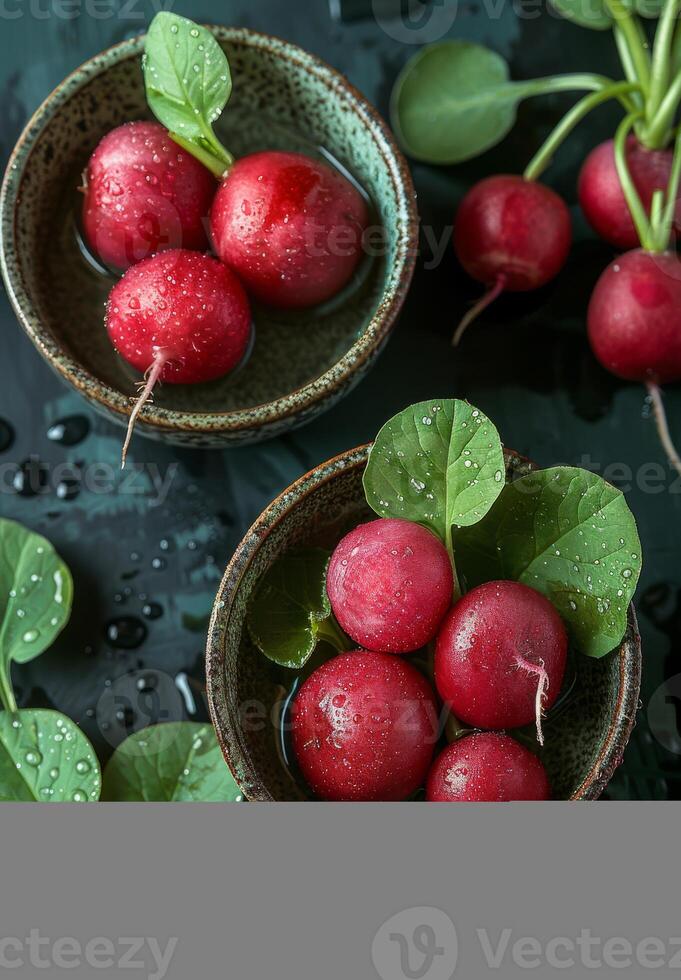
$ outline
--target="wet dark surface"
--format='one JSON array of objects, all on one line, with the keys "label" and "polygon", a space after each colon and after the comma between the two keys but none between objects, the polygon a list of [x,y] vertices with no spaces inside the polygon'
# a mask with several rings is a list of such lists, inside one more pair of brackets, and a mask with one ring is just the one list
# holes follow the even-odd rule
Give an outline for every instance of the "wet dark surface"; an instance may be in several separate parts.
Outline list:
[{"label": "wet dark surface", "polygon": [[[520,171],[571,100],[557,96],[523,103],[514,134],[484,157],[456,168],[413,167],[424,228],[419,268],[398,329],[374,371],[341,405],[306,428],[262,446],[217,452],[178,450],[138,438],[133,441],[128,472],[118,472],[121,431],[95,415],[87,404],[52,374],[21,331],[4,296],[0,301],[0,512],[48,535],[71,567],[76,582],[72,622],[48,654],[14,671],[20,705],[57,707],[83,726],[103,758],[128,734],[155,720],[206,718],[202,655],[208,615],[222,572],[245,529],[280,490],[317,463],[373,437],[387,417],[419,398],[466,396],[495,420],[507,445],[543,464],[566,463],[594,468],[625,491],[639,522],[645,562],[638,603],[645,656],[643,703],[633,740],[608,794],[612,798],[681,798],[681,747],[673,682],[660,693],[660,684],[676,676],[681,629],[681,482],[670,473],[649,419],[643,389],[611,379],[592,359],[585,336],[584,313],[592,285],[614,253],[590,235],[576,207],[575,180],[579,162],[591,146],[611,134],[617,113],[602,108],[577,130],[546,177],[571,205],[577,239],[570,262],[558,281],[532,296],[503,298],[470,332],[457,352],[448,343],[456,321],[480,291],[456,267],[447,234],[457,200],[468,185],[488,172]],[[417,35],[402,30],[397,40],[372,20],[333,23],[325,0],[312,0],[295,12],[277,0],[234,0],[230,3],[177,1],[173,8],[194,18],[252,27],[293,40],[341,68],[385,114],[392,81],[416,46]],[[4,163],[26,119],[52,87],[86,57],[142,29],[155,5],[142,2],[133,5],[135,17],[18,17],[0,30],[1,152]],[[493,21],[479,3],[464,6],[447,34],[490,43],[509,58],[516,79],[579,69],[618,74],[610,36],[584,31],[548,15],[522,20],[509,3]],[[681,440],[681,390],[670,388],[666,400],[672,428]]]}]

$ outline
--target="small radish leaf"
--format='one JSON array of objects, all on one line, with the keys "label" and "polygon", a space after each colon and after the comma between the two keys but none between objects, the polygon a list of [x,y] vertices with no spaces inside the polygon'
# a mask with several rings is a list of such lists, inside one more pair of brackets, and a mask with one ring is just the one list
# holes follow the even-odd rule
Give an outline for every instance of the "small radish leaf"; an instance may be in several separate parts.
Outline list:
[{"label": "small radish leaf", "polygon": [[462,530],[456,535],[455,542],[459,572],[463,574],[469,587],[495,579],[517,580],[545,594],[554,604],[571,630],[578,649],[590,657],[602,657],[618,645],[626,630],[628,606],[633,596],[641,569],[641,548],[634,518],[622,493],[595,474],[574,467],[557,467],[530,474],[508,485],[486,518],[474,528]]},{"label": "small radish leaf", "polygon": [[551,0],[552,5],[562,17],[583,27],[598,30],[605,30],[613,27],[613,22],[607,6],[604,0]]},{"label": "small radish leaf", "polygon": [[25,709],[13,714],[6,711],[0,713],[0,802],[94,802],[99,799],[101,784],[101,773],[99,764],[89,740],[70,719],[54,711]]},{"label": "small radish leaf", "polygon": [[380,516],[410,520],[430,528],[445,542],[453,526],[463,527],[474,524],[483,518],[504,487],[505,469],[502,445],[496,428],[482,412],[463,400],[445,400],[418,403],[398,414],[381,429],[371,450],[364,477],[364,487],[369,506]]},{"label": "small radish leaf", "polygon": [[70,571],[46,539],[12,520],[0,519],[0,696],[8,708],[14,708],[10,674],[12,662],[25,663],[40,655],[50,646],[69,620],[73,595],[73,585]]},{"label": "small radish leaf", "polygon": [[133,734],[118,747],[105,769],[102,798],[110,802],[235,802],[241,800],[241,791],[223,759],[212,725],[187,722],[177,722],[153,726]]},{"label": "small radish leaf", "polygon": [[454,39],[425,47],[410,60],[398,78],[393,91],[391,103],[391,116],[393,127],[404,150],[415,159],[434,164],[450,164],[473,158],[500,142],[515,124],[517,104],[525,97],[525,85],[510,81],[508,64],[500,55],[482,46]]},{"label": "small radish leaf", "polygon": [[326,576],[330,555],[322,549],[306,549],[283,557],[271,567],[260,582],[248,611],[248,627],[253,642],[268,658],[281,666],[296,669],[301,667],[309,660],[320,639],[328,639],[340,648],[350,648],[333,620],[326,590]]},{"label": "small radish leaf", "polygon": [[217,40],[209,30],[183,17],[165,11],[157,14],[151,24],[145,43],[144,72],[148,105],[155,116],[170,132],[174,140],[196,156],[218,176],[222,176],[234,160],[216,138],[213,128],[230,98],[232,85],[228,60]]}]

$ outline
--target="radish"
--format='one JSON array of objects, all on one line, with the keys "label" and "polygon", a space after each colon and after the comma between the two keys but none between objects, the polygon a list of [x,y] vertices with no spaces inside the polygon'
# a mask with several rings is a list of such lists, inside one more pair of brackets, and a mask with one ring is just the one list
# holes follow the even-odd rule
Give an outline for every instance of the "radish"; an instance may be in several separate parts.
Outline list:
[{"label": "radish", "polygon": [[454,245],[458,259],[468,274],[489,287],[489,291],[460,322],[452,342],[456,345],[471,322],[504,291],[528,291],[536,289],[553,279],[565,264],[571,244],[571,225],[569,212],[565,203],[555,192],[543,185],[516,175],[499,175],[484,179],[473,186],[463,199],[456,214],[454,229]]},{"label": "radish", "polygon": [[425,782],[438,734],[438,714],[433,691],[425,678],[407,662],[387,654],[359,651],[340,655],[322,665],[305,682],[294,700],[292,718],[292,744],[302,775],[320,799],[336,801],[394,801],[407,799]]},{"label": "radish", "polygon": [[301,154],[264,150],[237,161],[217,138],[213,129],[231,94],[231,75],[226,55],[211,32],[187,19],[162,11],[153,20],[146,41],[144,67],[148,102],[157,119],[169,128],[173,139],[210,169],[221,182],[211,214],[211,231],[218,256],[234,269],[257,300],[277,308],[306,308],[325,302],[348,284],[362,256],[363,234],[370,220],[367,205],[356,185],[326,163]]},{"label": "radish", "polygon": [[614,155],[617,173],[642,248],[625,253],[610,264],[599,278],[590,301],[587,317],[589,339],[595,356],[605,368],[621,378],[643,382],[648,389],[661,442],[671,465],[681,474],[681,458],[672,442],[659,385],[681,379],[681,267],[677,255],[668,249],[676,211],[681,170],[681,136],[677,137],[669,178],[665,191],[655,189],[648,213],[638,192],[628,164],[626,150],[628,133],[639,115],[633,112],[620,124],[614,142]]},{"label": "radish", "polygon": [[208,246],[206,228],[211,205],[217,188],[216,181],[208,169],[174,143],[162,126],[154,122],[139,121],[125,124],[108,133],[93,152],[84,175],[83,229],[88,245],[106,265],[123,270],[161,250],[184,248],[206,250]]},{"label": "radish", "polygon": [[480,733],[461,738],[446,748],[433,764],[427,779],[426,798],[428,802],[477,802],[538,801],[550,799],[550,786],[546,772],[539,759],[509,736],[491,733]]},{"label": "radish", "polygon": [[420,525],[401,519],[386,518],[360,525],[343,538],[332,555],[327,576],[327,591],[333,612],[343,630],[356,642],[368,649],[390,653],[407,653],[415,651],[433,639],[452,601],[454,582],[451,562],[445,547],[433,533]]},{"label": "radish", "polygon": [[234,274],[216,259],[189,250],[176,250],[161,253],[132,266],[112,290],[107,304],[106,327],[115,349],[135,368],[145,373],[145,382],[131,415],[122,456],[123,466],[137,417],[159,381],[175,384],[189,384],[209,381],[228,373],[240,364],[247,352],[252,334],[251,311],[245,291]]},{"label": "radish", "polygon": [[363,233],[369,221],[367,206],[360,193],[344,176],[327,165],[299,154],[270,151],[254,154],[237,161],[222,182],[211,211],[211,229],[217,253],[221,259],[235,270],[254,297],[267,305],[281,308],[315,306],[335,296],[350,280],[361,258]]},{"label": "radish", "polygon": [[459,600],[447,617],[437,637],[434,667],[435,682],[440,695],[457,718],[471,727],[497,730],[516,728],[535,721],[538,741],[543,744],[542,715],[558,698],[566,666],[568,643],[567,634],[559,614],[547,598],[522,583],[509,581],[494,581],[476,587]]},{"label": "radish", "polygon": [[[616,166],[613,140],[609,140],[596,147],[589,155],[581,168],[578,184],[579,201],[586,218],[594,229],[604,240],[621,249],[633,249],[639,245],[639,237],[621,185]],[[671,174],[673,153],[668,149],[651,150],[645,147],[632,135],[628,139],[626,145],[626,160],[633,183],[646,211],[650,212],[654,191],[667,189]],[[676,203],[676,224],[681,220],[679,209],[681,202]]]}]

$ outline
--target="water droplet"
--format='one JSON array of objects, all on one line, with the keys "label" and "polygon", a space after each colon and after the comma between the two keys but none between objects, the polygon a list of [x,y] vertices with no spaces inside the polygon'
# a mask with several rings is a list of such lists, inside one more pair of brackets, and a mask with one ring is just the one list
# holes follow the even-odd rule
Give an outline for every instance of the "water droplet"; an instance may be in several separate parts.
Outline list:
[{"label": "water droplet", "polygon": [[84,775],[90,772],[91,766],[89,762],[85,760],[79,760],[75,765],[76,770],[80,775]]},{"label": "water droplet", "polygon": [[52,424],[47,432],[47,437],[50,441],[67,446],[75,446],[84,440],[88,435],[90,431],[90,421],[85,415],[74,415],[63,418]]},{"label": "water droplet", "polygon": [[3,419],[0,419],[0,452],[6,452],[12,445],[14,441],[15,435],[14,431],[10,423]]},{"label": "water droplet", "polygon": [[499,470],[495,472],[494,478],[496,482],[501,482],[503,478],[503,474],[501,470]]},{"label": "water droplet", "polygon": [[87,802],[87,795],[85,791],[81,789],[78,789],[73,792],[72,797],[73,802],[78,802],[82,803]]},{"label": "water droplet", "polygon": [[38,767],[42,763],[43,759],[42,754],[37,750],[31,750],[26,753],[25,758],[25,762],[29,765],[33,767]]},{"label": "water droplet", "polygon": [[142,614],[146,619],[153,620],[160,618],[163,614],[163,608],[159,603],[153,602],[148,602],[143,605],[142,610]]},{"label": "water droplet", "polygon": [[39,631],[36,629],[32,629],[25,632],[22,638],[24,643],[32,643],[36,641],[39,637]]},{"label": "water droplet", "polygon": [[105,634],[107,640],[114,648],[130,650],[139,648],[147,638],[148,630],[143,621],[134,616],[122,616],[106,623]]},{"label": "water droplet", "polygon": [[14,475],[13,484],[15,492],[24,497],[33,497],[44,492],[48,484],[48,470],[40,461],[39,457],[32,455],[21,463]]}]

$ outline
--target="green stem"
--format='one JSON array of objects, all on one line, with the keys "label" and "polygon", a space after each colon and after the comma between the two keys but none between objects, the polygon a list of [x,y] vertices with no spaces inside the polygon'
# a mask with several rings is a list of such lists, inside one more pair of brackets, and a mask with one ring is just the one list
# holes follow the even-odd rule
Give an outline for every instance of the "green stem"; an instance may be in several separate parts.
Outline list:
[{"label": "green stem", "polygon": [[[556,151],[579,122],[594,109],[604,102],[612,98],[626,97],[629,93],[640,92],[640,86],[634,82],[620,82],[585,96],[566,114],[534,156],[525,169],[524,176],[526,180],[536,180],[550,164]],[[635,111],[630,101],[628,100],[627,108],[631,111]]]},{"label": "green stem", "polygon": [[220,146],[216,141],[211,141],[210,149],[193,141],[188,140],[173,131],[170,135],[174,142],[194,156],[220,180],[224,178],[234,164],[234,158],[225,148]]},{"label": "green stem", "polygon": [[620,124],[616,132],[614,143],[614,152],[617,171],[620,182],[642,246],[645,250],[654,251],[652,232],[648,218],[630,174],[626,159],[626,143],[627,137],[634,124],[635,120],[641,116],[641,112],[629,114]]},{"label": "green stem", "polygon": [[661,252],[667,250],[670,244],[681,177],[681,128],[677,133],[669,182],[666,190],[664,208],[654,227],[654,233],[656,241],[656,250]]},{"label": "green stem", "polygon": [[668,135],[681,100],[681,71],[679,71],[666,92],[654,116],[649,122],[645,131],[646,145],[652,148],[658,148],[666,145]]},{"label": "green stem", "polygon": [[513,83],[513,87],[522,94],[518,98],[549,94],[556,92],[582,90],[599,91],[613,85],[614,81],[606,76],[590,73],[574,73],[570,74],[551,76]]},{"label": "green stem", "polygon": [[647,42],[639,21],[631,13],[622,0],[605,0],[608,9],[615,22],[616,28],[620,31],[629,53],[634,73],[643,91],[646,96],[650,85],[651,59],[646,46]]},{"label": "green stem", "polygon": [[18,710],[9,674],[3,664],[0,668],[0,699],[6,711],[12,714],[16,714]]},{"label": "green stem", "polygon": [[318,623],[318,638],[334,647],[339,652],[344,652],[354,648],[351,642],[340,628],[334,617],[331,614],[328,618]]},{"label": "green stem", "polygon": [[654,41],[649,95],[647,102],[647,117],[655,116],[669,86],[671,67],[672,45],[679,11],[681,7],[681,0],[666,0],[665,6],[659,21]]},{"label": "green stem", "polygon": [[453,600],[455,604],[461,597],[461,589],[456,566],[453,546],[452,527],[448,524],[447,526],[445,542],[447,551],[449,555],[453,574]]}]

